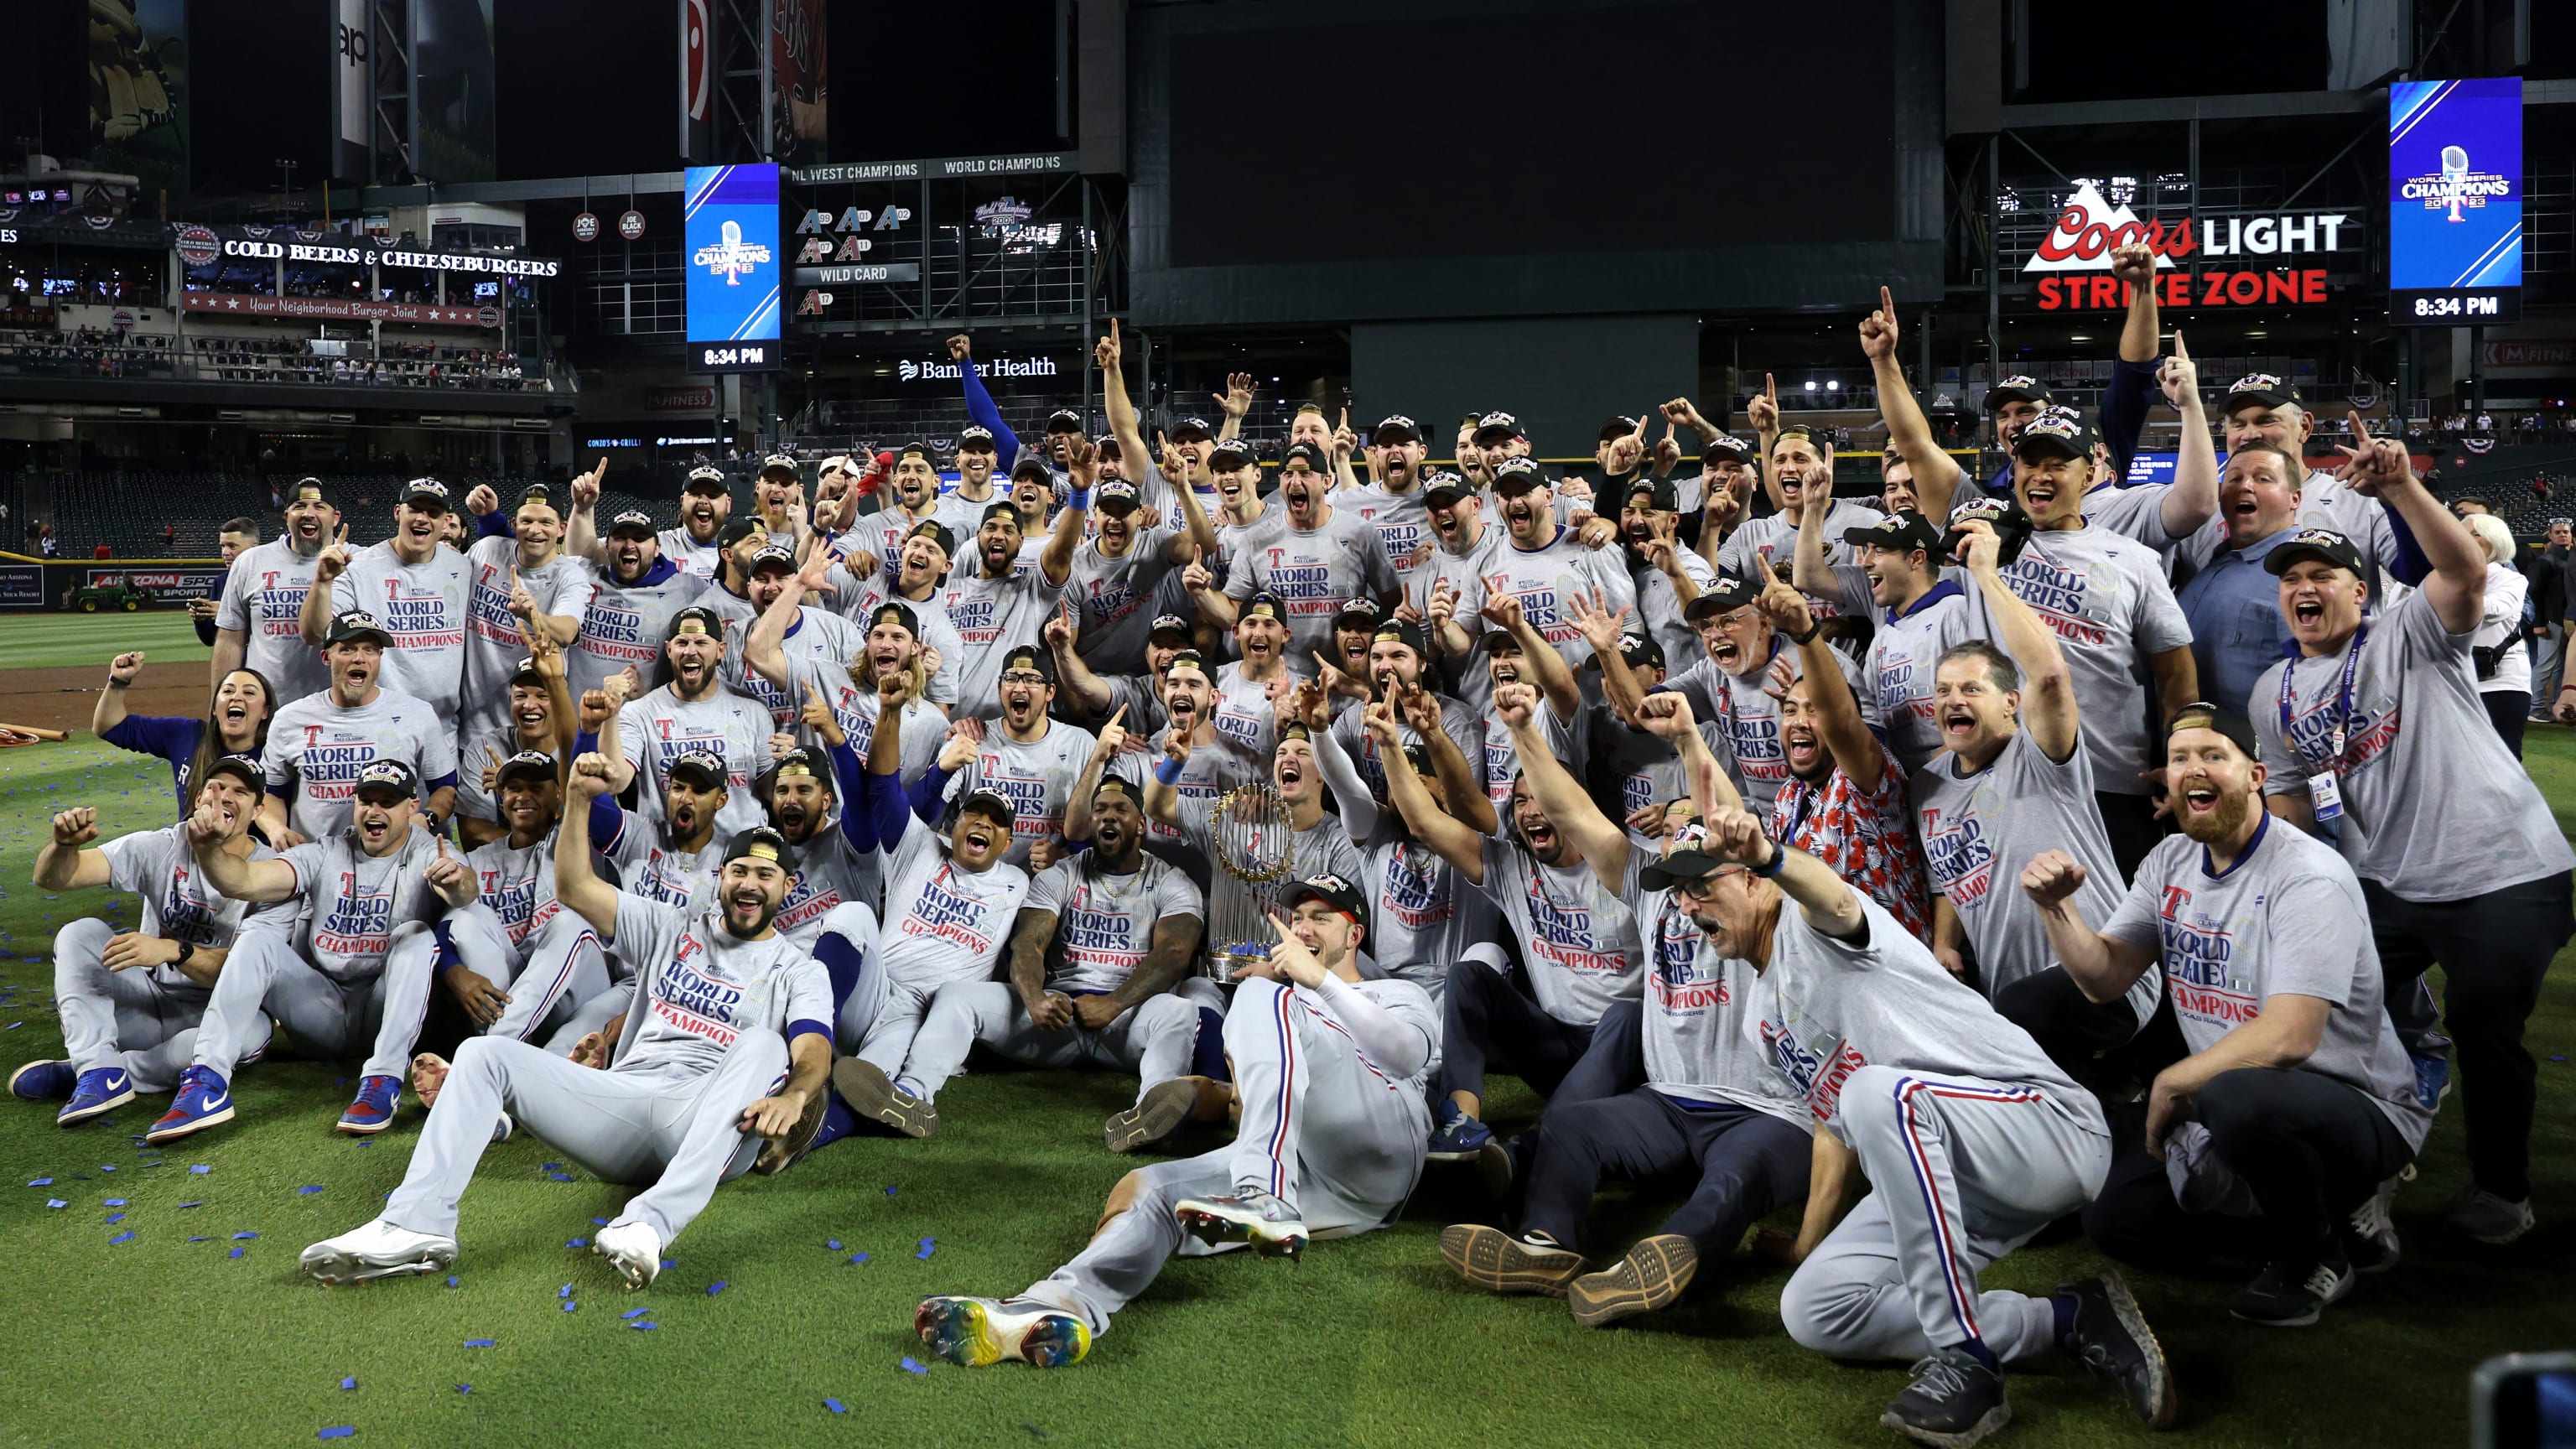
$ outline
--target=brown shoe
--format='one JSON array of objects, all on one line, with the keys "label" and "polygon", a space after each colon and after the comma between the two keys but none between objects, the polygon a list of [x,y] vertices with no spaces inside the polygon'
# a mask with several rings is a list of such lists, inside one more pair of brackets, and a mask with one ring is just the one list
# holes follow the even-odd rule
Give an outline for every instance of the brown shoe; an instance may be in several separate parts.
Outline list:
[{"label": "brown shoe", "polygon": [[1162,1082],[1147,1090],[1134,1106],[1107,1119],[1103,1136],[1110,1152],[1129,1153],[1157,1146],[1174,1137],[1193,1114],[1199,1099],[1199,1078],[1182,1077]]},{"label": "brown shoe", "polygon": [[1477,1224],[1454,1224],[1442,1230],[1441,1249],[1444,1260],[1468,1283],[1492,1292],[1505,1294],[1530,1293],[1562,1298],[1586,1265],[1582,1255],[1572,1250],[1517,1238],[1499,1229]]},{"label": "brown shoe", "polygon": [[1698,1260],[1697,1250],[1689,1238],[1668,1233],[1641,1240],[1611,1269],[1575,1278],[1567,1295],[1575,1321],[1589,1327],[1603,1326],[1630,1315],[1661,1309],[1676,1301],[1694,1278]]},{"label": "brown shoe", "polygon": [[895,1086],[877,1066],[855,1057],[844,1057],[834,1065],[831,1085],[859,1118],[887,1125],[912,1138],[928,1138],[937,1130],[937,1115],[935,1105]]}]

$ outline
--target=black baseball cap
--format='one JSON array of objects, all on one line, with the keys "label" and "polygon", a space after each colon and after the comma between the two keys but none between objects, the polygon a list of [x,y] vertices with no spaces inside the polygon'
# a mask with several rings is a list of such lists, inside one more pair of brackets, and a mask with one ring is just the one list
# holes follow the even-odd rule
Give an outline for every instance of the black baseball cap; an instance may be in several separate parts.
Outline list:
[{"label": "black baseball cap", "polygon": [[421,477],[410,480],[405,486],[400,501],[407,505],[419,506],[424,503],[430,504],[443,511],[449,506],[450,494],[446,486],[435,478]]},{"label": "black baseball cap", "polygon": [[759,470],[761,475],[783,472],[792,478],[801,475],[801,466],[798,460],[792,456],[784,453],[774,453],[764,458]]},{"label": "black baseball cap", "polygon": [[1333,874],[1321,874],[1292,882],[1281,890],[1276,898],[1281,911],[1287,912],[1309,899],[1320,901],[1363,927],[1367,921],[1367,909],[1365,899],[1353,883]]},{"label": "black baseball cap", "polygon": [[1284,606],[1275,594],[1264,590],[1251,594],[1237,614],[1237,622],[1252,617],[1266,617],[1285,624],[1287,615]]},{"label": "black baseball cap", "polygon": [[1050,435],[1062,432],[1070,432],[1080,434],[1087,432],[1081,414],[1070,409],[1057,409],[1046,419],[1045,432]]},{"label": "black baseball cap", "polygon": [[1729,433],[1721,433],[1715,437],[1702,442],[1701,449],[1701,460],[1704,466],[1721,458],[1749,465],[1754,461],[1754,445]]},{"label": "black baseball cap", "polygon": [[2243,407],[2259,405],[2267,407],[2302,406],[2302,398],[2297,388],[2278,375],[2266,373],[2255,373],[2239,378],[2228,387],[2222,403],[2222,414],[2232,414]]},{"label": "black baseball cap", "polygon": [[256,795],[265,792],[264,766],[259,758],[250,754],[235,753],[220,755],[207,766],[205,774],[207,779],[217,774],[229,774],[238,779]]},{"label": "black baseball cap", "polygon": [[307,476],[297,481],[289,495],[290,502],[300,501],[308,497],[328,505],[333,504],[330,485],[316,477]]},{"label": "black baseball cap", "polygon": [[1029,670],[1039,673],[1050,686],[1056,682],[1057,676],[1051,651],[1034,646],[1019,644],[1006,653],[1000,672],[1006,674],[1015,670]]},{"label": "black baseball cap", "polygon": [[1291,461],[1304,461],[1309,467],[1318,471],[1330,471],[1330,460],[1325,451],[1310,443],[1294,443],[1283,450],[1281,457],[1281,468],[1283,472]]},{"label": "black baseball cap", "polygon": [[773,779],[790,774],[803,774],[821,779],[828,787],[832,778],[827,758],[822,752],[806,747],[796,747],[784,752],[775,759],[771,772]]},{"label": "black baseball cap", "polygon": [[2182,707],[2167,726],[2165,736],[2168,743],[2175,734],[2188,729],[2208,729],[2227,737],[2249,760],[2260,762],[2261,756],[2260,745],[2247,719],[2241,714],[2224,710],[2209,702],[2193,702]]},{"label": "black baseball cap", "polygon": [[954,558],[954,539],[950,530],[942,522],[932,519],[920,521],[904,534],[907,541],[913,538],[927,538],[940,548],[942,553]]},{"label": "black baseball cap", "polygon": [[719,789],[729,787],[728,775],[723,762],[712,754],[702,751],[690,751],[679,756],[666,771],[666,778],[673,780],[686,780],[701,789]]},{"label": "black baseball cap", "polygon": [[2289,566],[2304,557],[2316,558],[2359,575],[2363,572],[2362,558],[2358,549],[2346,535],[2334,530],[2316,527],[2300,529],[2268,553],[2264,561],[2265,569],[2278,578]]},{"label": "black baseball cap", "polygon": [[765,569],[777,568],[792,573],[797,571],[799,567],[793,549],[781,544],[772,543],[762,546],[753,553],[749,566],[749,572],[755,575]]},{"label": "black baseball cap", "polygon": [[1960,524],[1982,519],[1991,526],[1999,541],[1998,565],[2008,565],[2015,561],[2032,534],[2034,525],[2029,515],[2014,499],[1988,496],[1964,500],[1954,507],[1942,544],[1943,562],[1955,564],[1963,563],[1965,557]]},{"label": "black baseball cap", "polygon": [[995,445],[994,433],[979,424],[969,424],[958,432],[956,440],[956,450],[962,452],[973,448],[991,452]]},{"label": "black baseball cap", "polygon": [[1535,461],[1526,457],[1515,457],[1504,460],[1493,469],[1492,489],[1499,495],[1526,492],[1541,487],[1549,486],[1543,471]]},{"label": "black baseball cap", "polygon": [[353,641],[364,638],[373,638],[382,647],[391,648],[393,643],[391,634],[372,613],[361,611],[347,611],[334,616],[326,633],[325,644]]},{"label": "black baseball cap", "polygon": [[1419,659],[1428,660],[1428,651],[1421,627],[1409,621],[1398,619],[1389,619],[1377,625],[1372,637],[1372,642],[1396,642],[1412,650]]},{"label": "black baseball cap", "polygon": [[671,618],[666,629],[666,639],[675,638],[688,633],[696,633],[722,640],[725,622],[723,616],[709,606],[691,606],[677,611]]},{"label": "black baseball cap", "polygon": [[1471,441],[1483,445],[1525,435],[1517,417],[1507,412],[1496,411],[1483,414],[1479,419]]},{"label": "black baseball cap", "polygon": [[1194,641],[1195,635],[1190,619],[1180,615],[1166,614],[1153,618],[1149,631],[1149,642],[1160,642],[1169,637],[1176,638],[1179,643],[1187,645]]},{"label": "black baseball cap", "polygon": [[1337,630],[1348,628],[1360,628],[1375,632],[1385,613],[1374,600],[1359,595],[1345,602],[1333,618],[1331,627]]},{"label": "black baseball cap", "polygon": [[723,496],[730,493],[728,481],[722,471],[712,466],[700,466],[690,472],[682,490],[684,494],[702,493]]},{"label": "black baseball cap", "polygon": [[1409,416],[1399,414],[1389,416],[1381,420],[1372,431],[1372,441],[1381,445],[1393,442],[1420,442],[1422,437],[1418,424]]},{"label": "black baseball cap", "polygon": [[1519,639],[1511,630],[1497,627],[1482,630],[1475,637],[1477,647],[1487,654],[1500,654],[1504,653],[1521,654],[1526,653]]},{"label": "black baseball cap", "polygon": [[904,458],[918,458],[936,467],[936,453],[925,441],[914,440],[902,443],[895,450],[898,462]]},{"label": "black baseball cap", "polygon": [[917,640],[921,634],[916,613],[906,603],[890,600],[879,605],[869,613],[868,626],[871,630],[881,624],[892,623],[900,626]]},{"label": "black baseball cap", "polygon": [[1173,670],[1187,667],[1213,680],[1213,672],[1200,652],[1193,648],[1186,648],[1177,651],[1166,667],[1166,676]]},{"label": "black baseball cap", "polygon": [[716,542],[720,550],[729,552],[742,541],[757,535],[766,536],[766,528],[756,520],[746,517],[732,517],[722,526],[716,536]]},{"label": "black baseball cap", "polygon": [[658,534],[654,518],[643,510],[628,509],[620,512],[613,518],[607,531],[609,537],[614,537],[630,533],[639,538],[656,538]]},{"label": "black baseball cap", "polygon": [[2022,426],[2011,445],[2014,458],[2061,456],[2086,460],[2091,456],[2093,433],[2073,409],[2049,408]]},{"label": "black baseball cap", "polygon": [[2011,375],[2003,378],[1986,393],[1981,408],[1989,414],[2004,402],[2023,401],[2046,406],[2053,400],[2046,386],[2028,375]]},{"label": "black baseball cap", "polygon": [[1686,622],[1695,623],[1727,613],[1756,601],[1762,590],[1762,585],[1731,574],[1721,574],[1716,584],[1691,601],[1683,610]]},{"label": "black baseball cap", "polygon": [[969,812],[981,813],[997,823],[1006,833],[1014,827],[1016,820],[1016,808],[1007,798],[991,791],[979,790],[968,794],[959,803],[957,809],[959,816]]},{"label": "black baseball cap", "polygon": [[1128,779],[1115,774],[1104,772],[1095,787],[1091,800],[1096,805],[1104,795],[1116,794],[1126,799],[1141,811],[1143,807],[1141,796],[1136,785]]},{"label": "black baseball cap", "polygon": [[544,482],[534,482],[524,489],[519,497],[517,507],[524,507],[531,503],[542,504],[562,514],[561,505],[556,501],[552,487]]},{"label": "black baseball cap", "polygon": [[1660,644],[1649,635],[1639,634],[1621,634],[1619,642],[1619,651],[1623,662],[1633,669],[1649,666],[1667,668],[1666,659]]},{"label": "black baseball cap", "polygon": [[723,858],[726,863],[745,858],[765,860],[775,863],[784,871],[793,874],[796,868],[795,853],[783,834],[772,827],[761,825],[739,831],[728,841]]},{"label": "black baseball cap", "polygon": [[1614,415],[1602,423],[1597,433],[1597,442],[1606,443],[1617,438],[1632,436],[1637,432],[1638,419]]},{"label": "black baseball cap", "polygon": [[1181,419],[1169,429],[1167,436],[1171,441],[1208,440],[1214,436],[1213,430],[1204,418],[1192,416]]},{"label": "black baseball cap", "polygon": [[1113,478],[1098,482],[1093,493],[1093,506],[1100,511],[1116,516],[1123,516],[1137,511],[1142,505],[1136,484],[1123,479]]},{"label": "black baseball cap", "polygon": [[1667,891],[1681,883],[1702,879],[1732,862],[1702,849],[1685,848],[1641,867],[1638,874],[1640,888],[1647,891]]},{"label": "black baseball cap", "polygon": [[418,776],[409,764],[399,759],[380,758],[364,766],[359,773],[353,792],[358,798],[367,798],[371,792],[390,795],[397,799],[412,798],[417,794]]},{"label": "black baseball cap", "polygon": [[538,670],[533,656],[521,656],[516,662],[506,684],[513,687],[523,684],[533,684],[543,688],[545,678]]},{"label": "black baseball cap", "polygon": [[1851,546],[1874,546],[1901,551],[1922,549],[1937,556],[1942,548],[1942,534],[1921,513],[1912,511],[1899,511],[1870,526],[1845,529],[1842,541]]},{"label": "black baseball cap", "polygon": [[1211,466],[1215,466],[1218,459],[1229,457],[1236,458],[1235,468],[1239,468],[1253,459],[1255,450],[1249,441],[1239,436],[1235,438],[1216,442],[1209,453],[1208,461]]},{"label": "black baseball cap", "polygon": [[1015,482],[1023,477],[1029,477],[1052,484],[1054,476],[1053,471],[1041,455],[1024,449],[1011,469],[1010,478]]},{"label": "black baseball cap", "polygon": [[1123,448],[1114,434],[1104,433],[1093,439],[1096,459],[1123,459]]},{"label": "black baseball cap", "polygon": [[1676,486],[1667,479],[1638,479],[1631,482],[1625,491],[1625,502],[1633,502],[1641,495],[1647,498],[1647,508],[1656,511],[1677,511],[1679,506]]},{"label": "black baseball cap", "polygon": [[543,782],[558,779],[556,757],[539,750],[520,750],[501,763],[496,773],[495,788],[506,784],[514,778],[531,777]]},{"label": "black baseball cap", "polygon": [[1440,471],[1429,475],[1423,497],[1427,508],[1448,507],[1461,498],[1477,495],[1476,487],[1454,471]]}]

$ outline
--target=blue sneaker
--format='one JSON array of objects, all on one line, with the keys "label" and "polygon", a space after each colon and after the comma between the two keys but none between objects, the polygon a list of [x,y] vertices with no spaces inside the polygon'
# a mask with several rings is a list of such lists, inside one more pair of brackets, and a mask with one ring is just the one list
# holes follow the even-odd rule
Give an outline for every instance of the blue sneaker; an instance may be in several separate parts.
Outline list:
[{"label": "blue sneaker", "polygon": [[351,1135],[369,1135],[380,1132],[392,1125],[400,1098],[398,1079],[389,1075],[371,1075],[361,1079],[357,1095],[338,1121],[336,1130]]},{"label": "blue sneaker", "polygon": [[1493,1132],[1475,1117],[1459,1112],[1435,1130],[1428,1143],[1427,1159],[1437,1161],[1471,1161],[1479,1158],[1487,1144],[1493,1141]]},{"label": "blue sneaker", "polygon": [[2447,1051],[2414,1054],[2411,1059],[2415,1076],[2415,1087],[2420,1106],[2428,1113],[2437,1112],[2442,1099],[2451,1091],[2451,1064]]},{"label": "blue sneaker", "polygon": [[58,1115],[58,1125],[68,1127],[101,1115],[133,1100],[137,1094],[130,1073],[120,1066],[81,1072],[67,1102]]},{"label": "blue sneaker", "polygon": [[7,1088],[18,1099],[30,1101],[61,1101],[71,1096],[78,1075],[68,1060],[40,1060],[25,1064],[12,1073]]},{"label": "blue sneaker", "polygon": [[183,1076],[170,1110],[147,1130],[143,1139],[150,1144],[165,1143],[231,1120],[235,1114],[227,1080],[210,1069],[193,1065]]}]

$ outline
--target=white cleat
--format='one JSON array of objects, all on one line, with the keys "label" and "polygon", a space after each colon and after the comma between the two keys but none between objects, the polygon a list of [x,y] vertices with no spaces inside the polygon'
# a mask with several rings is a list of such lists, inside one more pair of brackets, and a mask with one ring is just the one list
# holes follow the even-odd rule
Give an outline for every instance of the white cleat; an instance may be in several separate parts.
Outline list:
[{"label": "white cleat", "polygon": [[622,1275],[630,1291],[645,1289],[653,1282],[660,1268],[662,1246],[653,1228],[641,1222],[613,1224],[599,1230],[592,1238],[592,1251],[609,1259]]},{"label": "white cleat", "polygon": [[405,1230],[379,1217],[348,1233],[309,1246],[300,1256],[301,1269],[325,1286],[359,1283],[381,1278],[438,1273],[453,1264],[459,1250],[455,1239]]}]

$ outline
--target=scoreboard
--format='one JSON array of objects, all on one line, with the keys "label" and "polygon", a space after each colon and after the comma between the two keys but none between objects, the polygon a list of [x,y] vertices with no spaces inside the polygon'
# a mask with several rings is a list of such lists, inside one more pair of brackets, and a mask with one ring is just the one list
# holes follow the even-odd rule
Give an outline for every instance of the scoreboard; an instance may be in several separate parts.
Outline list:
[{"label": "scoreboard", "polygon": [[2519,321],[2523,242],[2522,81],[2508,78],[2402,82],[2391,85],[2389,117],[2391,321],[2399,325],[2456,326]]}]

